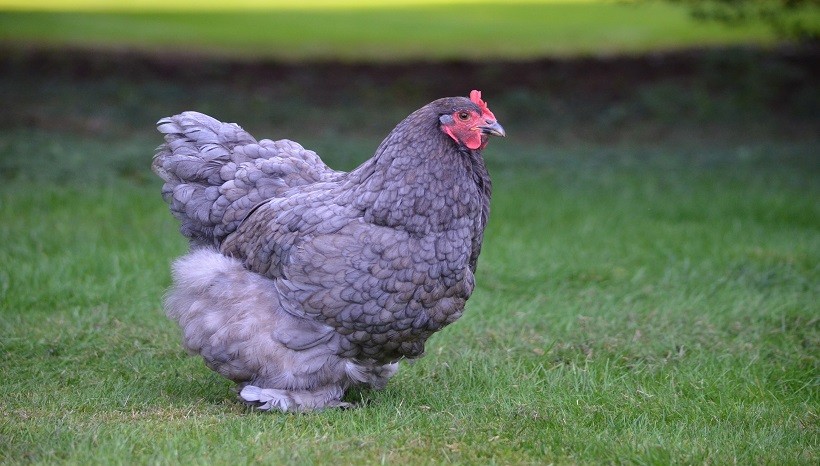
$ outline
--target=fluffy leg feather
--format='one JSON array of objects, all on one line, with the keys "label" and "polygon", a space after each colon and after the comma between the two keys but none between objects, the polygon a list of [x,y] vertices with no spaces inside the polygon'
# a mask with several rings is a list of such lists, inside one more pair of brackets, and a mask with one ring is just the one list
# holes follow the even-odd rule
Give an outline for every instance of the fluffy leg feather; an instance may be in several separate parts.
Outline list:
[{"label": "fluffy leg feather", "polygon": [[273,281],[245,269],[239,261],[225,256],[210,248],[194,250],[176,261],[173,266],[174,285],[165,299],[166,314],[181,325],[185,348],[193,354],[200,354],[210,368],[241,385],[240,398],[264,410],[299,411],[350,406],[340,400],[349,386],[359,384],[381,389],[397,370],[397,364],[378,365],[362,363],[339,357],[339,336],[332,328],[311,319],[296,317],[282,309],[281,299]]},{"label": "fluffy leg feather", "polygon": [[266,411],[273,409],[278,409],[284,412],[301,412],[327,408],[352,408],[353,404],[340,401],[344,393],[339,386],[322,387],[311,391],[297,390],[266,389],[247,384],[239,393],[239,398],[260,410]]}]

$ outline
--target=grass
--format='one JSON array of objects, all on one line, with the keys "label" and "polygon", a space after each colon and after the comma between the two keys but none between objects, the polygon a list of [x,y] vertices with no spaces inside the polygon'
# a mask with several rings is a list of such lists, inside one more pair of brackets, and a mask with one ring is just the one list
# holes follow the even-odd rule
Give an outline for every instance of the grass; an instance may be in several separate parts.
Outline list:
[{"label": "grass", "polygon": [[[451,5],[500,3],[496,0],[398,0],[394,1],[382,0],[306,0],[297,4],[286,0],[239,0],[228,4],[214,0],[133,0],[126,3],[115,2],[111,0],[46,0],[32,4],[23,0],[0,0],[0,8],[18,10],[69,11],[141,11],[152,10],[189,11],[196,10],[203,11],[247,10],[320,9],[350,9],[397,6],[433,5]],[[606,0],[516,0],[507,3],[532,4],[559,3],[577,3],[600,2]]]},{"label": "grass", "polygon": [[[419,88],[404,93],[401,79],[377,94],[363,77],[331,98],[297,86],[309,78],[245,81],[234,71],[219,79],[201,71],[193,82],[138,70],[66,72],[57,58],[49,74],[19,66],[0,75],[0,97],[10,105],[0,119],[0,410],[0,462],[11,464],[210,463],[480,464],[585,463],[687,464],[814,464],[818,463],[820,231],[816,114],[797,108],[818,98],[812,87],[761,92],[773,83],[748,70],[722,88],[709,79],[647,81],[604,103],[585,88],[515,89],[484,95],[509,132],[508,140],[496,140],[485,152],[495,184],[492,215],[477,275],[478,287],[463,318],[429,340],[426,358],[404,367],[384,392],[351,392],[349,399],[364,402],[362,409],[297,415],[257,414],[235,403],[229,384],[182,351],[177,330],[162,314],[160,298],[169,281],[168,264],[186,247],[159,195],[159,184],[147,168],[158,139],[151,126],[158,117],[186,108],[198,108],[244,123],[260,135],[287,135],[318,149],[332,166],[350,168],[367,156],[395,121],[418,105]],[[771,99],[794,108],[780,114],[764,105]],[[539,112],[521,104],[537,101]],[[756,55],[749,63],[768,63]]]},{"label": "grass", "polygon": [[524,60],[544,56],[608,55],[728,44],[775,44],[776,37],[764,25],[755,23],[733,27],[694,21],[683,6],[659,2],[624,3],[614,2],[481,2],[470,4],[443,2],[411,3],[391,6],[273,8],[255,11],[212,11],[202,10],[124,12],[120,11],[26,11],[10,10],[0,13],[0,41],[9,44],[34,44],[47,47],[71,46],[85,48],[133,49],[168,54],[214,54],[295,61],[314,60],[360,61],[365,60],[396,61],[411,59],[433,60],[512,59]]}]

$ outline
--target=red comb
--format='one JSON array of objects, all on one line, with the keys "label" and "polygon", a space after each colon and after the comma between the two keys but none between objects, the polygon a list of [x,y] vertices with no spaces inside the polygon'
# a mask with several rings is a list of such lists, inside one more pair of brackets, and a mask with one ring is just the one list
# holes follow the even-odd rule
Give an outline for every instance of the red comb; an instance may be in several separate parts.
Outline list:
[{"label": "red comb", "polygon": [[479,106],[482,111],[482,115],[486,118],[496,120],[495,116],[489,109],[487,105],[481,98],[481,91],[477,90],[472,90],[470,94],[470,100],[474,103]]}]

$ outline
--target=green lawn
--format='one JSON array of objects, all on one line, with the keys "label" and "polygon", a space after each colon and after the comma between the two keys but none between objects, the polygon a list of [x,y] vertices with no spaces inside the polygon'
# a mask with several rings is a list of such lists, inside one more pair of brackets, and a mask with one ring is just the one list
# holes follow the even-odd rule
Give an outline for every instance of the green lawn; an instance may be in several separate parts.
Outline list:
[{"label": "green lawn", "polygon": [[[50,66],[9,68],[0,77],[0,99],[9,104],[0,118],[0,430],[0,462],[51,464],[239,464],[257,462],[272,464],[564,464],[615,463],[658,464],[817,464],[820,406],[820,204],[816,88],[774,85],[756,66],[791,79],[802,71],[754,54],[747,70],[732,75],[723,67],[737,56],[716,57],[706,78],[652,81],[622,89],[615,100],[602,102],[572,74],[561,78],[564,88],[513,88],[484,95],[509,132],[506,140],[494,140],[486,154],[496,190],[474,295],[463,318],[429,340],[425,359],[404,367],[383,392],[353,392],[348,399],[365,403],[362,409],[295,415],[253,413],[234,401],[230,385],[181,350],[179,332],[163,315],[159,301],[169,282],[168,265],[186,247],[147,167],[159,139],[151,126],[159,117],[193,107],[245,125],[261,136],[292,137],[318,150],[332,166],[348,169],[365,159],[397,120],[428,100],[426,93],[398,79],[378,93],[364,75],[331,94],[298,85],[321,80],[321,69],[271,81],[233,72],[221,76],[213,63],[174,80],[159,71],[82,68],[74,71],[57,57]],[[495,75],[490,67],[474,76],[478,83]]]},{"label": "green lawn", "polygon": [[394,61],[406,59],[526,59],[550,56],[606,55],[732,44],[773,44],[775,39],[771,31],[759,24],[732,27],[694,21],[683,7],[661,2],[622,3],[618,2],[511,2],[410,4],[406,5],[347,8],[274,8],[256,11],[76,12],[31,12],[8,10],[0,13],[0,43],[27,44],[55,47],[68,45],[89,48],[129,48],[156,53],[215,54],[235,57],[256,58],[260,57],[294,61],[331,59],[348,61],[371,60]]}]

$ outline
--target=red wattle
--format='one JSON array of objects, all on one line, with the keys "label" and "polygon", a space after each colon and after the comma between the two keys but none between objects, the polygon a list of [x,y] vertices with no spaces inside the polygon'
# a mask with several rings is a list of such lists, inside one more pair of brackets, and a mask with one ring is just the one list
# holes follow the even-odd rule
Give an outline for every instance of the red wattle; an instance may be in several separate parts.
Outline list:
[{"label": "red wattle", "polygon": [[464,145],[470,149],[475,150],[480,148],[482,144],[481,136],[480,133],[471,132],[464,141]]}]

